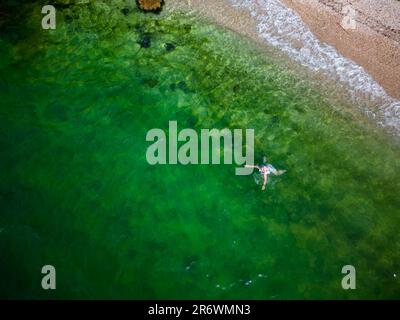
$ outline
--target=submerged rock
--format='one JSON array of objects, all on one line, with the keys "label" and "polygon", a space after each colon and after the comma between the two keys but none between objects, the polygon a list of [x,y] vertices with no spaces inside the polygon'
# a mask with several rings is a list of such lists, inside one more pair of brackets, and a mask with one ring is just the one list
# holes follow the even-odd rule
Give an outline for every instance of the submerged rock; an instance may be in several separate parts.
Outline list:
[{"label": "submerged rock", "polygon": [[236,94],[240,89],[240,86],[241,85],[238,84],[234,85],[233,90]]},{"label": "submerged rock", "polygon": [[58,10],[62,10],[70,8],[73,4],[68,1],[57,1],[52,5]]},{"label": "submerged rock", "polygon": [[67,23],[71,23],[73,20],[72,16],[71,16],[67,14],[67,15],[64,16],[64,21]]},{"label": "submerged rock", "polygon": [[165,46],[166,51],[169,52],[173,51],[176,47],[174,44],[170,43],[166,43]]},{"label": "submerged rock", "polygon": [[121,8],[121,12],[126,16],[130,13],[130,9],[126,7],[122,9]]},{"label": "submerged rock", "polygon": [[181,90],[185,93],[189,93],[190,91],[188,86],[185,81],[181,81],[177,84],[177,88]]},{"label": "submerged rock", "polygon": [[139,44],[141,48],[149,48],[151,45],[151,39],[149,35],[146,35],[142,37],[138,42],[138,44]]},{"label": "submerged rock", "polygon": [[144,11],[160,12],[164,3],[164,1],[162,0],[138,0],[136,1],[139,8]]},{"label": "submerged rock", "polygon": [[274,124],[279,122],[279,116],[275,115],[273,115],[272,118],[272,123],[274,123]]},{"label": "submerged rock", "polygon": [[178,89],[179,89],[185,93],[190,93],[190,90],[188,86],[185,81],[181,81],[177,83],[174,83],[170,84],[170,88],[173,92],[174,91]]}]

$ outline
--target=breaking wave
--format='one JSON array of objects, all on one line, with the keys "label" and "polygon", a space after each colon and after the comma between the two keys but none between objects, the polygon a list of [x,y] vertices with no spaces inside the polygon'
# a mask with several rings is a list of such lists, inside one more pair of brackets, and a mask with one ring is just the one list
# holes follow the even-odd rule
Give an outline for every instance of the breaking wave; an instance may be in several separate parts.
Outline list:
[{"label": "breaking wave", "polygon": [[287,7],[278,0],[228,0],[233,7],[249,10],[257,24],[259,37],[269,44],[283,51],[300,64],[312,70],[320,72],[335,81],[342,84],[347,88],[352,100],[360,106],[367,115],[375,120],[378,125],[384,127],[394,134],[400,137],[400,101],[390,97],[380,85],[360,66],[339,54],[334,47],[319,41],[295,11]]}]

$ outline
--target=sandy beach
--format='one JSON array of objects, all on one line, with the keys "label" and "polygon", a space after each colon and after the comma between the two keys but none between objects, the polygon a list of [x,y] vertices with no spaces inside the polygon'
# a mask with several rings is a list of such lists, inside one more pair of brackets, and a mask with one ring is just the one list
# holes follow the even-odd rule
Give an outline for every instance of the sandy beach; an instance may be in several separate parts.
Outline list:
[{"label": "sandy beach", "polygon": [[[394,98],[400,98],[400,22],[398,18],[400,14],[400,2],[393,0],[384,0],[378,1],[366,0],[283,0],[281,2],[296,12],[307,25],[314,35],[323,43],[331,45],[344,57],[350,59],[360,66]],[[229,28],[243,35],[250,37],[257,41],[261,41],[258,27],[258,23],[254,16],[247,10],[231,6],[234,1],[194,0],[169,0],[168,5],[169,9],[178,7],[196,11]],[[354,11],[355,29],[343,28],[344,8],[350,5]]]}]

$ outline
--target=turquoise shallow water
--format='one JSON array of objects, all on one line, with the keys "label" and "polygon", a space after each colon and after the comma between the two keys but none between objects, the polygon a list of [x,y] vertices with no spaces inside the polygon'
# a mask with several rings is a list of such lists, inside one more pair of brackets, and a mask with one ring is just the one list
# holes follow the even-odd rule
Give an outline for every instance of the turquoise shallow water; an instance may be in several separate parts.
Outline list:
[{"label": "turquoise shallow water", "polygon": [[[4,298],[220,298],[279,299],[400,298],[399,280],[393,275],[400,272],[399,259],[399,149],[390,139],[365,127],[328,100],[300,75],[295,76],[273,57],[233,33],[179,13],[145,15],[128,6],[128,15],[120,11],[127,6],[122,1],[71,6],[58,10],[57,30],[45,31],[38,29],[41,17],[36,5],[24,6],[25,17],[12,27],[2,24],[0,59],[1,170],[0,175],[0,296]],[[177,120],[179,128],[255,128],[256,159],[266,154],[276,167],[289,170],[284,176],[272,178],[265,193],[261,193],[251,176],[234,176],[234,165],[150,166],[146,161],[146,132],[153,127],[168,129],[168,120]],[[40,289],[41,266],[51,264],[57,268],[57,290],[51,292]],[[344,291],[341,287],[341,267],[348,263],[357,268],[357,291]]]}]

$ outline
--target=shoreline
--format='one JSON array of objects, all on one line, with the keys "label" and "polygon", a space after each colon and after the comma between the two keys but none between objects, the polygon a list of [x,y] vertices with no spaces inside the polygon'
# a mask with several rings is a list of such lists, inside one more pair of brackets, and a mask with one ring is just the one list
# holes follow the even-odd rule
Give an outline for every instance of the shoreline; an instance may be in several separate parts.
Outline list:
[{"label": "shoreline", "polygon": [[[244,3],[238,0],[225,0],[216,2],[211,0],[170,0],[167,4],[167,10],[183,10],[193,14],[198,14],[211,21],[249,38],[266,48],[272,49],[281,55],[289,57],[293,63],[305,68],[318,79],[335,85],[335,91],[339,92],[343,89],[346,93],[344,99],[357,105],[360,112],[376,122],[379,127],[385,127],[391,134],[400,135],[400,120],[398,114],[400,107],[400,102],[395,98],[400,97],[400,63],[396,64],[400,59],[400,42],[397,42],[396,33],[380,34],[367,25],[370,21],[363,23],[358,23],[356,29],[352,31],[358,41],[349,38],[347,31],[338,22],[341,15],[334,16],[328,4],[335,2],[344,2],[352,0],[264,0],[256,1],[250,0]],[[388,50],[377,50],[383,47],[382,42],[388,43]],[[375,47],[370,51],[364,49],[373,42]],[[395,30],[397,21],[394,17],[391,21]],[[323,37],[331,39],[331,43],[323,41]],[[317,19],[319,13],[321,9],[324,14]],[[296,11],[289,5],[296,5]],[[341,53],[346,50],[352,54]],[[303,12],[304,20],[299,12]],[[400,1],[398,7],[400,13]]]},{"label": "shoreline", "polygon": [[[342,0],[281,0],[284,4],[298,13],[302,19],[321,42],[325,42],[331,45],[341,54],[345,57],[352,60],[364,68],[386,91],[389,95],[400,100],[400,19],[400,3],[393,0],[370,1]],[[344,29],[341,24],[344,17],[342,10],[346,5],[350,5],[355,11],[355,29]]]},{"label": "shoreline", "polygon": [[[379,3],[368,0],[359,1],[353,0],[279,0],[284,5],[297,13],[320,42],[331,45],[344,57],[353,61],[365,69],[373,78],[376,82],[380,84],[391,97],[400,99],[400,20],[396,19],[400,14],[400,2],[393,0],[383,0]],[[226,0],[216,2],[212,0],[171,0],[167,3],[169,8],[185,9],[197,12],[211,19],[215,22],[232,30],[242,35],[247,36],[258,42],[261,40],[257,30],[257,22],[252,15],[241,8],[235,7]],[[344,29],[341,25],[343,17],[341,10],[347,4],[352,5],[356,11],[356,30]]]}]

